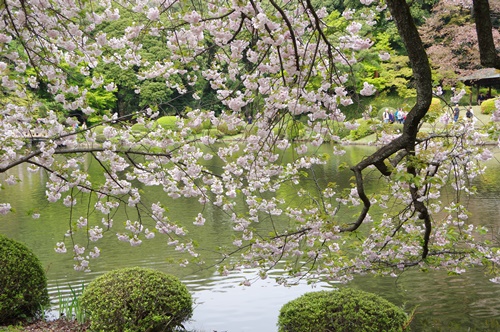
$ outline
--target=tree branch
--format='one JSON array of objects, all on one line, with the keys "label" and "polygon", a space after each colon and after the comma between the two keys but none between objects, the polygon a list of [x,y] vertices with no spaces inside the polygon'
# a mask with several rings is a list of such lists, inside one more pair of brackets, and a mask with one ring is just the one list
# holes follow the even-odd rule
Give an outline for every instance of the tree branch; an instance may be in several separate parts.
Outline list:
[{"label": "tree branch", "polygon": [[[374,165],[383,175],[387,176],[391,174],[389,167],[385,164],[385,160],[400,150],[405,150],[407,153],[414,154],[415,150],[416,138],[419,128],[420,122],[427,112],[431,103],[432,97],[432,80],[431,71],[427,55],[409,8],[405,0],[388,0],[387,3],[394,19],[399,32],[406,46],[414,76],[417,93],[417,99],[415,104],[407,116],[403,129],[402,135],[398,137],[372,154],[351,168],[355,175],[358,195],[363,204],[363,208],[357,219],[351,226],[341,229],[342,232],[356,230],[363,222],[369,211],[371,204],[364,190],[364,181],[362,171],[368,167]],[[428,217],[427,208],[414,197],[415,208],[419,211],[420,215]],[[430,220],[424,219],[426,221],[426,239],[430,234]],[[428,251],[426,245],[423,250],[426,256]]]}]

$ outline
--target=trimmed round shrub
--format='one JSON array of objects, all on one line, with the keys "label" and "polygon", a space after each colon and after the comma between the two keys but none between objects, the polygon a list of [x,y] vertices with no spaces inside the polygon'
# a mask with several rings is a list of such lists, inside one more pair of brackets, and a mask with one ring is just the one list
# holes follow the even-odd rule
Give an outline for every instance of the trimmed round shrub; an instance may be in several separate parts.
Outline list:
[{"label": "trimmed round shrub", "polygon": [[208,129],[206,134],[210,137],[221,138],[224,136],[224,133],[223,133],[217,129],[213,128],[209,129]]},{"label": "trimmed round shrub", "polygon": [[172,131],[178,130],[177,122],[180,121],[178,117],[176,116],[162,116],[156,120],[156,123],[162,127],[162,128],[167,129],[174,130]]},{"label": "trimmed round shrub", "polygon": [[86,316],[90,318],[90,329],[94,331],[172,331],[192,316],[192,298],[187,288],[174,276],[152,269],[135,267],[115,270],[107,273],[97,278],[86,287],[81,298],[81,304]]},{"label": "trimmed round shrub", "polygon": [[[193,133],[195,134],[199,134],[205,131],[209,131],[211,128],[211,122],[208,118],[201,123],[201,124],[196,127],[191,128]],[[191,122],[190,118],[183,121],[185,121],[185,124],[189,126],[190,120]]]},{"label": "trimmed round shrub", "polygon": [[47,288],[47,281],[45,273],[40,261],[33,251],[23,244],[14,240],[8,238],[0,234],[0,325],[21,321],[30,318],[37,318],[50,303]]},{"label": "trimmed round shrub", "polygon": [[433,123],[441,116],[443,115],[444,111],[443,106],[442,108],[441,100],[438,98],[432,98],[428,111],[424,118],[426,122]]},{"label": "trimmed round shrub", "polygon": [[492,99],[488,99],[482,102],[481,105],[481,113],[484,114],[492,114],[496,109],[495,105],[495,101],[499,99],[500,98],[496,98]]},{"label": "trimmed round shrub", "polygon": [[234,136],[240,134],[243,128],[244,127],[238,126],[234,128],[230,129],[226,122],[222,122],[217,125],[217,130],[221,132],[226,136]]},{"label": "trimmed round shrub", "polygon": [[91,129],[95,132],[96,136],[96,140],[99,142],[104,142],[106,140],[104,134],[103,134],[105,126],[101,125],[99,125]]},{"label": "trimmed round shrub", "polygon": [[140,123],[136,123],[131,126],[131,130],[136,133],[147,133],[149,131],[144,124]]},{"label": "trimmed round shrub", "polygon": [[320,291],[307,293],[300,297],[285,304],[280,311],[278,322],[279,332],[325,332],[329,331],[344,332],[378,332],[382,331],[389,332],[402,331],[408,319],[406,313],[400,308],[375,294],[349,288],[344,288],[334,291]]}]

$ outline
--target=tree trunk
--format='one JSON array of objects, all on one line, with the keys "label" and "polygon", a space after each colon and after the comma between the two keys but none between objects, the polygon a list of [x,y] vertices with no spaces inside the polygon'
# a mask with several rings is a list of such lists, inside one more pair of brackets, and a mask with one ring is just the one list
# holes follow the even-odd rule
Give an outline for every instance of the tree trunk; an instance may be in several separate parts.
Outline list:
[{"label": "tree trunk", "polygon": [[[357,221],[341,231],[351,231],[357,229],[363,222],[370,208],[370,202],[364,190],[364,183],[362,171],[369,166],[374,165],[383,175],[387,176],[391,175],[391,169],[385,161],[398,152],[404,155],[415,155],[416,140],[421,121],[428,111],[432,98],[432,79],[431,70],[427,55],[409,8],[405,0],[388,0],[387,3],[393,18],[407,50],[414,77],[417,94],[416,103],[408,114],[405,122],[402,135],[379,149],[373,154],[351,168],[355,175],[358,194],[363,203],[363,209]],[[425,205],[419,199],[418,188],[412,186],[410,190],[412,197],[412,204],[419,216],[424,221],[425,229],[422,247],[422,259],[426,258],[429,252],[428,247],[432,226],[429,214]],[[407,170],[409,174],[416,175],[417,171],[414,167],[408,165]],[[399,162],[404,158],[397,156],[395,163]]]},{"label": "tree trunk", "polygon": [[495,46],[493,37],[489,1],[487,0],[473,0],[473,8],[479,47],[481,64],[485,67],[491,67],[500,69],[500,57],[497,53]]}]

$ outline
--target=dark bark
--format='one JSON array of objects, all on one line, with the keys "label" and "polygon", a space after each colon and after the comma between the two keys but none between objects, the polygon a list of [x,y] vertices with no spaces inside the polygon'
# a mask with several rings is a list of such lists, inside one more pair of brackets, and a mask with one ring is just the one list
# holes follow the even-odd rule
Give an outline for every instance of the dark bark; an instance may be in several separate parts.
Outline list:
[{"label": "dark bark", "polygon": [[473,6],[476,29],[480,54],[480,63],[485,67],[491,67],[500,69],[500,57],[496,50],[493,37],[489,1],[487,0],[473,0]]},{"label": "dark bark", "polygon": [[[370,202],[364,190],[364,181],[362,171],[373,164],[384,176],[390,176],[391,170],[390,161],[386,161],[398,152],[393,161],[392,165],[402,160],[401,156],[414,156],[418,133],[422,118],[426,115],[432,100],[432,79],[429,61],[409,8],[405,0],[388,0],[387,3],[402,39],[406,47],[413,72],[417,95],[416,103],[408,114],[405,122],[402,135],[379,149],[373,154],[351,168],[355,175],[358,194],[363,203],[363,209],[358,219],[350,226],[341,231],[352,231],[357,229],[363,222],[370,208]],[[428,244],[432,228],[430,216],[426,207],[419,199],[418,188],[412,188],[411,193],[413,201],[413,207],[425,224],[425,232],[422,247],[422,258],[428,257]],[[413,176],[417,175],[417,170],[409,166],[406,171]]]}]

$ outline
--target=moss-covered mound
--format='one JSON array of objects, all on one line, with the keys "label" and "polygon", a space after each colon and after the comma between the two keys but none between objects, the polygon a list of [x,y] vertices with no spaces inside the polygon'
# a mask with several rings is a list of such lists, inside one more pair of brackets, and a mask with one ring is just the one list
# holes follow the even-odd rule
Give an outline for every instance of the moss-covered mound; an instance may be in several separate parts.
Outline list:
[{"label": "moss-covered mound", "polygon": [[172,331],[192,316],[192,298],[186,287],[175,277],[156,270],[144,268],[125,268],[106,273],[91,282],[85,290],[81,298],[82,307],[91,322],[90,330],[97,331]]},{"label": "moss-covered mound", "polygon": [[494,99],[490,99],[486,100],[481,103],[481,113],[484,114],[492,114],[496,109],[496,107],[495,102],[500,98],[496,98]]},{"label": "moss-covered mound", "polygon": [[408,319],[404,311],[400,308],[375,294],[348,288],[345,288],[333,291],[323,291],[307,293],[300,297],[285,304],[280,311],[278,322],[279,332],[325,332],[329,331],[342,332],[391,332],[402,331]]},{"label": "moss-covered mound", "polygon": [[47,281],[45,272],[38,258],[33,251],[23,244],[14,240],[8,238],[0,234],[0,325],[8,324],[24,320],[30,318],[37,318],[49,304],[49,299],[47,289]]}]

